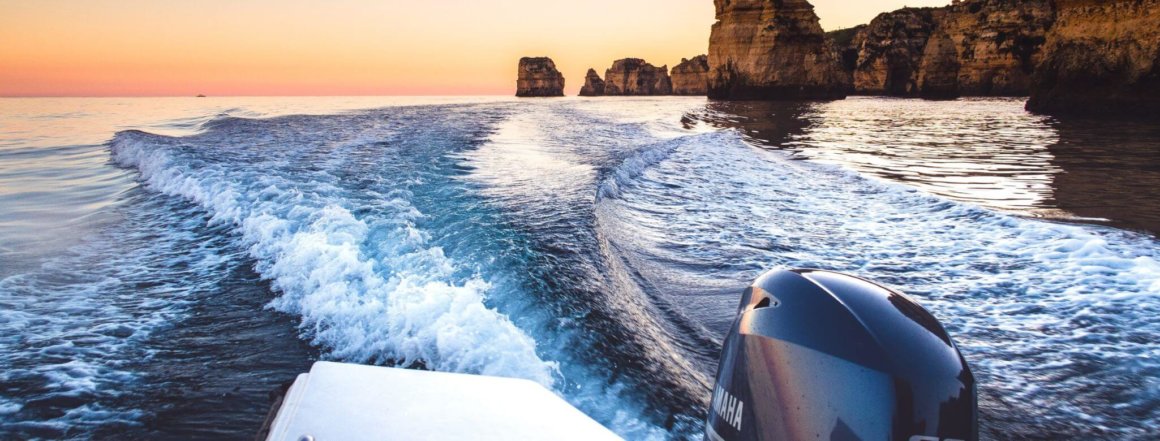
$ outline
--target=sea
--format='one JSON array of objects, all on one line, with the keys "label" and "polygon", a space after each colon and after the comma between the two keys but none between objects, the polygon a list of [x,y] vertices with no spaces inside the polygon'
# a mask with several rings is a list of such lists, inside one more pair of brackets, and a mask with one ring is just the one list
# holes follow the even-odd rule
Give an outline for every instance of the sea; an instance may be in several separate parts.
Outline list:
[{"label": "sea", "polygon": [[498,97],[214,97],[206,98],[0,98],[0,439],[253,439],[275,394],[318,359],[521,378],[540,383],[626,439],[700,439],[719,352],[743,288],[771,268],[801,267],[835,270],[867,278],[906,293],[932,312],[949,331],[977,377],[983,439],[1157,439],[1160,430],[1160,121],[1064,120],[1027,113],[1020,99],[917,100],[859,97],[833,102],[733,103],[682,97],[526,99]]}]

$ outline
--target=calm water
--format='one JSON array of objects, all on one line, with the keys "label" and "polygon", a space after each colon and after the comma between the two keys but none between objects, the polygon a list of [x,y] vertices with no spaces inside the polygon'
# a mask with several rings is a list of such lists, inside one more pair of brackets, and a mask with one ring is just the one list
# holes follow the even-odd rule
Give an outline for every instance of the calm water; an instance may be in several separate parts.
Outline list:
[{"label": "calm water", "polygon": [[924,101],[863,98],[827,103],[713,103],[691,98],[516,100],[498,98],[212,98],[204,99],[3,99],[0,110],[0,438],[252,438],[268,407],[267,395],[318,358],[529,378],[551,388],[628,439],[699,437],[721,340],[742,286],[765,270],[779,265],[829,268],[865,276],[914,295],[948,326],[980,380],[981,425],[986,438],[1153,438],[1160,420],[1160,247],[1160,203],[1151,192],[1160,181],[1160,127],[1153,123],[1061,121],[1026,114],[1016,100]]}]

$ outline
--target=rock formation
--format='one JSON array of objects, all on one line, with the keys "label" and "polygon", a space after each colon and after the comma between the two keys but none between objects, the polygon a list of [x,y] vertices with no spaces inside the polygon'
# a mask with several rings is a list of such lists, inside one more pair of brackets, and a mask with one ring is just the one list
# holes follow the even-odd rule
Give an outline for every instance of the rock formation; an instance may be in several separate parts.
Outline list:
[{"label": "rock formation", "polygon": [[[829,41],[834,51],[834,55],[838,60],[840,65],[844,71],[852,74],[856,67],[862,43],[865,39],[865,29],[868,25],[859,25],[854,27],[827,32],[826,37]],[[852,83],[852,75],[850,80]]]},{"label": "rock formation", "polygon": [[951,98],[962,95],[979,96],[1023,96],[1030,91],[1030,76],[1039,60],[1046,33],[1054,21],[1054,10],[1051,0],[956,0],[951,6],[940,8],[907,8],[879,15],[867,26],[827,34],[834,43],[837,53],[852,81],[854,93],[862,94]]},{"label": "rock formation", "polygon": [[604,94],[609,96],[624,95],[672,95],[672,82],[669,76],[667,66],[656,67],[641,59],[628,58],[615,61],[612,66],[606,72],[604,80]]},{"label": "rock formation", "polygon": [[841,69],[832,49],[828,44],[812,5],[807,0],[714,0],[717,21],[712,27],[710,39],[708,61],[710,66],[708,96],[715,99],[831,99],[844,97],[848,86],[848,77]]},{"label": "rock formation", "polygon": [[546,57],[524,57],[519,60],[516,97],[555,97],[562,96],[565,83],[564,77],[557,69],[553,61]]},{"label": "rock formation", "polygon": [[1152,117],[1160,116],[1160,0],[1057,0],[1057,22],[1048,35],[1043,60],[1034,74],[1034,84],[1027,108],[1034,111],[1058,114],[1133,114]]},{"label": "rock formation", "polygon": [[707,94],[709,68],[707,55],[700,55],[691,59],[682,59],[681,63],[674,67],[671,72],[672,86],[672,94],[677,95],[704,96]]},{"label": "rock formation", "polygon": [[605,87],[605,82],[594,69],[590,68],[587,73],[584,84],[581,89],[579,95],[590,97],[604,95]]},{"label": "rock formation", "polygon": [[[1026,96],[1030,90],[1032,74],[1042,55],[1041,49],[1047,32],[1054,22],[1055,14],[1052,0],[962,0],[950,6],[927,47],[919,82],[924,96]],[[957,78],[954,84],[948,84],[949,78]]]},{"label": "rock formation", "polygon": [[865,28],[858,32],[854,39],[860,42],[857,59],[852,74],[854,92],[861,94],[904,96],[913,96],[918,94],[919,71],[923,60],[924,49],[939,20],[946,14],[945,10],[937,8],[905,8],[892,12],[880,14]]}]

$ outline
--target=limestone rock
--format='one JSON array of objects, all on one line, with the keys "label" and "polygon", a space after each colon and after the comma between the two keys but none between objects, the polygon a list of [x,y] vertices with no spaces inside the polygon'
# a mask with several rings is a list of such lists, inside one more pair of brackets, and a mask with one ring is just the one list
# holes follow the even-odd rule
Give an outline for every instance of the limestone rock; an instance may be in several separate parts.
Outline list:
[{"label": "limestone rock", "polygon": [[562,96],[565,83],[564,77],[557,69],[553,61],[546,57],[524,57],[519,60],[516,97],[555,97]]},{"label": "limestone rock", "polygon": [[918,94],[919,73],[926,45],[938,22],[946,12],[940,8],[905,8],[892,12],[880,14],[854,38],[860,43],[852,76],[854,92],[860,94],[903,96],[914,96]]},{"label": "limestone rock", "polygon": [[867,25],[859,25],[854,27],[827,32],[826,37],[829,41],[834,51],[834,55],[838,60],[840,65],[843,70],[850,74],[849,82],[852,84],[852,73],[856,69],[860,50],[863,43],[866,37],[866,31]]},{"label": "limestone rock", "polygon": [[[1055,14],[1051,0],[960,0],[950,6],[933,36],[933,44],[927,43],[929,50],[924,53],[924,65],[919,81],[922,94],[928,96],[948,95],[981,96],[1024,96],[1029,93],[1032,74],[1041,57],[1046,34],[1054,22]],[[953,88],[948,82],[950,78],[956,78]],[[954,61],[950,57],[952,48],[955,54]]]},{"label": "limestone rock", "polygon": [[612,66],[606,72],[604,82],[604,94],[609,96],[624,95],[672,95],[672,85],[667,66],[656,67],[641,59],[628,58],[615,61]]},{"label": "limestone rock", "polygon": [[1044,58],[1034,74],[1035,82],[1027,108],[1034,111],[1056,114],[1085,114],[1134,115],[1154,118],[1160,114],[1160,0],[1057,0],[1057,22],[1047,37]]},{"label": "limestone rock", "polygon": [[587,73],[585,83],[582,87],[579,94],[581,96],[586,96],[590,97],[595,96],[600,96],[604,95],[605,87],[605,83],[604,81],[595,70],[590,68]]},{"label": "limestone rock", "polygon": [[709,68],[707,55],[700,55],[691,59],[682,59],[681,63],[674,67],[671,74],[672,84],[672,94],[677,95],[704,96],[707,94]]},{"label": "limestone rock", "polygon": [[848,76],[841,70],[833,49],[826,39],[812,5],[807,0],[714,0],[717,21],[712,27],[710,39],[708,60],[710,68],[708,96],[715,99],[831,99],[844,97],[848,86]]},{"label": "limestone rock", "polygon": [[951,36],[942,30],[937,30],[930,38],[925,47],[918,81],[920,85],[920,96],[929,99],[952,99],[960,96],[958,72],[961,66],[955,41]]}]

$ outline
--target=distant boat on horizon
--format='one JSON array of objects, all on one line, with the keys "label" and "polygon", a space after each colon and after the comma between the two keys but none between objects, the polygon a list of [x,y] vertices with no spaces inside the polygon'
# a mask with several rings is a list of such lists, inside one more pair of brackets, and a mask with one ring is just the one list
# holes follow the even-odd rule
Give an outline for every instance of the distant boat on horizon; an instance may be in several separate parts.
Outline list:
[{"label": "distant boat on horizon", "polygon": [[199,94],[195,96],[198,98],[204,98],[207,96],[203,94]]}]

